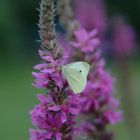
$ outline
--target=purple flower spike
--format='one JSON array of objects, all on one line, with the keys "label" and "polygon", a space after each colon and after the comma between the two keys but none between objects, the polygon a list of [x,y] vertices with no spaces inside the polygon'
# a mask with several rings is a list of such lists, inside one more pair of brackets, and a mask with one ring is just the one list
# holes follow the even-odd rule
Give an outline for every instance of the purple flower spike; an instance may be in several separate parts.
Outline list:
[{"label": "purple flower spike", "polygon": [[[82,119],[86,122],[82,125],[83,129],[82,129],[89,137],[93,139],[97,139],[97,138],[102,140],[107,136],[111,135],[110,136],[112,139],[112,134],[109,133],[107,127],[109,125],[114,125],[118,123],[123,119],[121,111],[118,111],[119,106],[119,102],[115,97],[114,91],[115,91],[114,85],[116,81],[117,80],[113,77],[112,77],[110,73],[105,70],[105,66],[106,62],[105,61],[103,57],[102,59],[101,51],[98,45],[99,45],[100,40],[99,42],[97,35],[97,30],[94,30],[88,33],[84,28],[74,32],[76,42],[72,42],[72,44],[76,49],[80,49],[77,51],[82,53],[79,55],[80,59],[87,61],[88,61],[89,64],[93,64],[91,66],[91,70],[88,79],[88,83],[86,88],[81,95],[81,113],[83,117]],[[104,134],[103,132],[104,129]]]},{"label": "purple flower spike", "polygon": [[106,9],[105,5],[104,0],[84,0],[86,1],[80,0],[75,0],[76,5],[75,9],[76,13],[76,16],[82,25],[85,29],[90,30],[94,28],[97,28],[100,33],[104,33],[106,31],[107,27],[107,22]]},{"label": "purple flower spike", "polygon": [[136,35],[134,30],[132,26],[131,26],[127,23],[126,23],[122,17],[116,17],[115,19],[115,23],[113,27],[113,47],[114,51],[118,58],[119,57],[128,56],[132,54],[134,52],[136,45]]}]

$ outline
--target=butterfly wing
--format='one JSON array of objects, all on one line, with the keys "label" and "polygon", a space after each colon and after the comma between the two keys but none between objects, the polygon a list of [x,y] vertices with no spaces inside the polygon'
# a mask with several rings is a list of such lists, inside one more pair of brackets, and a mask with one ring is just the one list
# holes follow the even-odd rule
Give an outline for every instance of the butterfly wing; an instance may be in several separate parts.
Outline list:
[{"label": "butterfly wing", "polygon": [[77,94],[78,93],[82,92],[84,89],[86,85],[87,81],[86,79],[79,75],[80,74],[75,71],[69,69],[66,73],[65,78],[66,76],[66,80],[67,80],[70,87],[73,91],[73,92]]},{"label": "butterfly wing", "polygon": [[85,88],[87,84],[87,77],[89,70],[89,64],[88,64],[85,62],[76,62],[74,63],[73,63],[63,66],[62,71],[66,79],[67,80],[70,87],[73,91],[73,92],[77,94],[78,93],[82,92]]}]

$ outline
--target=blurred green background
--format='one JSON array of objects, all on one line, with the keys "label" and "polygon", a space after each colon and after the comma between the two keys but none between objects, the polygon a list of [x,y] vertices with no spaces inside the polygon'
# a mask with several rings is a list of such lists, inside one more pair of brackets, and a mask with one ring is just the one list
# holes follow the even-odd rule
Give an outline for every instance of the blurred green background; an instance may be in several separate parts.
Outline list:
[{"label": "blurred green background", "polygon": [[[39,62],[38,52],[37,51],[39,47],[39,43],[35,41],[39,39],[37,30],[38,30],[37,24],[38,20],[38,11],[35,9],[38,7],[40,0],[0,0],[0,140],[25,140],[29,139],[28,128],[32,127],[28,113],[37,102],[36,95],[38,92],[31,84],[33,80],[31,73],[33,70],[33,66]],[[133,90],[134,110],[135,110],[137,125],[134,130],[133,135],[131,134],[126,121],[113,128],[116,132],[116,140],[139,140],[140,138],[138,136],[140,128],[140,103],[139,105],[140,97],[140,83],[140,58],[138,52],[136,57],[135,55],[129,62],[131,77],[131,83]],[[140,0],[116,0],[118,1],[107,0],[107,5],[108,15],[119,14],[127,15],[126,16],[134,27],[138,35],[138,43],[140,38]],[[109,69],[113,69],[113,73],[118,77],[120,75],[116,65],[112,61],[108,61],[108,65]],[[118,80],[118,87],[117,92],[121,93],[119,79]],[[121,94],[120,95],[120,99],[123,105],[123,99],[121,99]],[[139,53],[139,47],[137,50]]]}]

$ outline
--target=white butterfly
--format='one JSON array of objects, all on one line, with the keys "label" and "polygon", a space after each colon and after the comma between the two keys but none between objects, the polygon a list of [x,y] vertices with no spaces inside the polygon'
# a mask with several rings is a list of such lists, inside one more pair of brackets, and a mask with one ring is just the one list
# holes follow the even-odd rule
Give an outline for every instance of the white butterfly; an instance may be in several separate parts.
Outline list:
[{"label": "white butterfly", "polygon": [[81,61],[80,62],[76,62],[72,63],[62,66],[62,72],[68,83],[70,87],[75,94],[81,93],[85,88],[87,84],[87,78],[90,68],[89,64],[85,62]]}]

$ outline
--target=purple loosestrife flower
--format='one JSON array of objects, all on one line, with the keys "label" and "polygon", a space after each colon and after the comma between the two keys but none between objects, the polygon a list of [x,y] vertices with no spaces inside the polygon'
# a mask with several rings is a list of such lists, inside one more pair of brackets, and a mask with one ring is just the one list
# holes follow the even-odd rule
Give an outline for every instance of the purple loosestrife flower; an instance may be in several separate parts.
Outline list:
[{"label": "purple loosestrife flower", "polygon": [[43,59],[43,63],[39,64],[33,68],[40,72],[34,72],[32,73],[35,78],[35,81],[34,86],[38,88],[44,88],[48,90],[47,95],[38,95],[38,99],[39,99],[41,103],[40,104],[35,106],[31,113],[32,123],[39,129],[35,130],[31,129],[31,140],[45,140],[43,139],[51,140],[56,137],[56,140],[61,140],[63,137],[63,139],[67,136],[72,135],[74,128],[75,120],[76,116],[80,113],[81,108],[80,103],[81,101],[79,95],[74,95],[68,86],[68,85],[62,74],[61,70],[61,66],[65,63],[62,58],[57,60],[53,58],[53,56],[46,55],[44,51],[40,50],[39,53],[42,59]]},{"label": "purple loosestrife flower", "polygon": [[56,60],[56,61],[50,56],[42,56],[44,60],[45,60],[49,63],[42,63],[35,66],[34,69],[39,70],[39,73],[35,72],[32,73],[35,78],[36,78],[35,83],[34,82],[35,87],[40,88],[48,88],[51,84],[51,86],[55,86],[55,85],[59,87],[61,89],[62,89],[65,82],[61,72],[61,66],[57,63],[61,63],[60,62]]},{"label": "purple loosestrife flower", "polygon": [[[95,28],[92,32],[90,26],[86,27],[88,31],[90,30],[91,32],[87,32],[85,29],[80,26],[80,23],[75,20],[73,12],[70,6],[70,0],[62,0],[58,3],[60,3],[59,7],[59,11],[61,16],[62,23],[67,27],[68,31],[68,38],[69,36],[71,46],[77,50],[73,50],[73,54],[75,59],[86,61],[90,64],[91,64],[91,68],[89,77],[88,78],[88,84],[86,88],[81,95],[81,107],[82,111],[81,111],[83,118],[84,122],[83,127],[84,132],[92,139],[99,140],[111,140],[113,135],[109,133],[107,127],[110,124],[115,124],[119,122],[122,118],[122,114],[119,110],[118,112],[119,103],[117,99],[115,98],[114,89],[114,84],[115,80],[114,79],[105,69],[105,60],[102,58],[100,49],[99,48],[99,42],[100,42],[97,36],[97,31]],[[82,7],[79,13],[83,20],[86,26],[89,25],[85,23],[88,23],[94,27],[98,25],[98,29],[99,33],[103,33],[105,30],[106,26],[105,22],[99,22],[104,20],[104,10],[99,6],[104,1],[100,0],[94,0],[93,4],[90,3],[91,1],[83,1],[79,2],[79,0],[77,0],[78,7],[81,3]],[[84,15],[81,11],[85,10],[84,9],[83,7],[86,7],[88,12],[91,9],[90,13],[83,11],[88,15],[86,16],[82,16]],[[89,18],[89,20],[93,20],[95,24],[94,25],[86,19],[86,21],[85,18]],[[91,8],[87,8],[85,5],[86,2],[90,2],[89,7]],[[94,18],[90,17],[96,13]],[[91,12],[91,11],[95,8],[95,12]],[[57,106],[59,110],[62,107],[58,106]],[[92,6],[96,6],[94,8]],[[77,6],[76,11],[78,8]],[[103,13],[103,16],[99,16],[102,15]]]},{"label": "purple loosestrife flower", "polygon": [[[47,62],[42,63],[35,66],[34,68],[40,72],[33,72],[33,74],[36,79],[34,85],[38,88],[44,88],[48,90],[48,95],[38,95],[38,99],[39,99],[41,103],[40,104],[35,106],[35,108],[31,111],[32,123],[39,129],[35,130],[31,130],[31,140],[51,140],[54,138],[58,139],[56,140],[61,140],[65,135],[72,134],[73,128],[74,123],[75,125],[75,118],[80,112],[81,107],[80,106],[80,99],[79,95],[76,95],[71,92],[66,81],[65,80],[61,72],[61,68],[60,64],[63,64],[63,62],[59,60],[55,60],[50,56],[43,56],[43,60]],[[43,53],[42,50],[41,53]]]},{"label": "purple loosestrife flower", "polygon": [[104,33],[107,27],[107,23],[106,10],[104,2],[104,0],[85,0],[87,1],[80,0],[76,0],[75,5],[75,13],[77,18],[80,22],[82,26],[83,27],[88,30],[90,30],[94,28],[97,28],[99,32],[100,33]]},{"label": "purple loosestrife flower", "polygon": [[70,89],[67,82],[64,77],[61,69],[62,65],[66,64],[68,56],[62,55],[62,54],[61,50],[56,40],[56,36],[54,22],[53,23],[54,13],[54,5],[52,0],[42,0],[40,6],[40,15],[39,26],[40,30],[39,32],[41,40],[41,49],[39,50],[39,54],[42,60],[42,62],[33,68],[37,71],[32,73],[32,74],[35,78],[35,82],[32,84],[37,88],[46,89],[46,94],[44,95],[40,95],[40,94],[37,96],[40,102],[39,104],[35,106],[33,110],[30,113],[33,125],[37,128],[35,129],[31,129],[30,132],[30,136],[31,134],[30,140],[72,140],[72,136],[74,131],[75,131],[75,120],[77,116],[80,112],[81,108],[80,104],[81,102],[79,95],[75,95]]},{"label": "purple loosestrife flower", "polygon": [[94,30],[89,33],[84,29],[82,29],[80,30],[75,32],[75,35],[77,42],[73,42],[71,43],[75,48],[79,48],[82,50],[80,51],[86,52],[90,52],[94,51],[94,50],[99,44],[99,40],[100,39],[96,38],[97,32],[97,30]]},{"label": "purple loosestrife flower", "polygon": [[[88,60],[91,65],[92,63],[91,70],[88,80],[88,84],[82,95],[81,100],[82,100],[81,105],[82,109],[83,119],[85,118],[85,122],[82,124],[83,128],[83,131],[86,132],[89,137],[97,139],[99,138],[102,140],[109,134],[107,129],[107,125],[111,124],[112,125],[119,123],[122,119],[122,112],[118,110],[119,105],[119,101],[115,98],[114,89],[114,84],[116,80],[105,70],[105,60],[102,58],[100,49],[99,48],[99,43],[98,46],[90,43],[91,40],[87,37],[89,37],[91,33],[86,32],[84,29],[79,30],[81,31],[77,31],[73,34],[75,34],[75,38],[76,40],[77,38],[78,42],[77,44],[72,43],[73,47],[77,46],[81,52],[80,60],[81,59]],[[86,34],[86,40],[82,39],[85,32]],[[86,44],[90,44],[89,48],[87,47],[88,45]],[[98,40],[97,36],[95,40]],[[111,135],[110,133],[110,138],[112,138]]]},{"label": "purple loosestrife flower", "polygon": [[[75,116],[78,114],[79,114],[80,109],[79,102],[79,97],[76,96],[71,94],[68,99],[65,100],[61,105],[57,105],[54,100],[54,99],[56,100],[57,99],[57,95],[52,93],[50,93],[56,96],[53,96],[53,99],[51,95],[38,95],[38,99],[39,99],[41,103],[40,104],[35,106],[34,109],[30,112],[32,119],[32,123],[39,129],[35,130],[31,129],[31,140],[51,140],[54,138],[56,138],[56,140],[61,140],[63,135],[63,131],[69,131],[67,130],[63,130],[67,128],[68,129],[66,126],[69,125],[69,129],[71,129],[71,126],[75,123],[74,120]],[[74,97],[75,96],[77,97]]]},{"label": "purple loosestrife flower", "polygon": [[132,54],[133,53],[136,46],[136,35],[134,31],[133,27],[132,27],[127,23],[125,22],[123,18],[119,17],[117,17],[116,19],[115,17],[115,22],[113,28],[113,45],[114,51],[117,56],[127,56]]},{"label": "purple loosestrife flower", "polygon": [[69,114],[71,116],[73,116],[78,115],[80,112],[81,107],[80,106],[80,98],[77,96],[73,94],[74,95],[69,95],[69,98],[68,96],[67,101],[62,101],[64,102],[60,105],[55,105],[51,106],[48,108],[50,111],[59,112],[61,116],[61,120],[63,124],[64,123],[68,121]]}]

